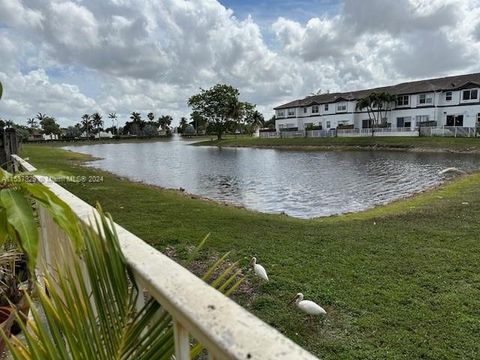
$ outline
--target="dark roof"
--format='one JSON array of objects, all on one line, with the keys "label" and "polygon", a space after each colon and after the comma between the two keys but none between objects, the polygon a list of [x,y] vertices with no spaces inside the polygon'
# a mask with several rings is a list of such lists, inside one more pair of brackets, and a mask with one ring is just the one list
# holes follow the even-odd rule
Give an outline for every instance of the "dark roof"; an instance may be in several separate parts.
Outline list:
[{"label": "dark roof", "polygon": [[324,94],[309,96],[303,99],[296,100],[279,106],[273,109],[283,109],[302,106],[309,106],[317,104],[323,104],[341,101],[356,100],[374,92],[387,92],[394,95],[411,94],[438,91],[458,90],[473,85],[480,87],[480,73],[469,74],[439,78],[415,81],[403,83],[395,85],[355,91],[347,92],[328,93]]}]

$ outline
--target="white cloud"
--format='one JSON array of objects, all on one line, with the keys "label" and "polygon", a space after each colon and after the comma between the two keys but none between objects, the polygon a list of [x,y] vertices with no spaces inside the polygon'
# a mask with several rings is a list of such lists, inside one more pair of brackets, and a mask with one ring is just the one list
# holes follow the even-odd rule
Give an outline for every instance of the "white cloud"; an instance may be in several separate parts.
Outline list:
[{"label": "white cloud", "polygon": [[[112,0],[108,1],[88,0],[77,1],[59,0],[0,0],[0,45],[2,52],[0,63],[0,79],[5,85],[5,99],[0,102],[0,116],[22,121],[40,111],[56,116],[66,125],[77,121],[84,112],[118,112],[125,120],[131,111],[170,113],[178,117],[188,114],[186,100],[201,87],[206,88],[219,82],[230,83],[239,88],[244,99],[254,102],[270,116],[272,106],[306,95],[315,89],[346,90],[393,83],[403,80],[479,70],[480,66],[475,60],[480,56],[480,6],[477,0],[361,0],[346,0],[334,16],[322,15],[301,23],[285,14],[273,22],[270,29],[261,28],[250,16],[242,20],[215,0]],[[79,74],[64,79],[57,69],[73,69]],[[94,81],[78,80],[82,72],[87,72]]]}]

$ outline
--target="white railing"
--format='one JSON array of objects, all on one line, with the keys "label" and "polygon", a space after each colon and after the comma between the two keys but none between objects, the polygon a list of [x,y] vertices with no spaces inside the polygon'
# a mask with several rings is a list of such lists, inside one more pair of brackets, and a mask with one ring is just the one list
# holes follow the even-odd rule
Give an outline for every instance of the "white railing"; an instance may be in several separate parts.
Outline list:
[{"label": "white railing", "polygon": [[420,130],[421,134],[425,136],[435,136],[456,137],[473,137],[477,136],[477,132],[475,127],[451,126],[441,126],[437,127],[421,127]]},{"label": "white railing", "polygon": [[272,131],[268,132],[259,132],[259,137],[262,138],[277,138],[279,137],[279,133],[275,131]]},{"label": "white railing", "polygon": [[[315,359],[317,358],[219,292],[208,285],[186,269],[116,223],[115,228],[120,240],[120,245],[126,260],[133,270],[140,289],[144,289],[161,304],[164,309],[169,312],[174,320],[175,344],[175,360],[186,360],[190,358],[190,336],[202,343],[208,351],[210,359],[289,359]],[[46,211],[40,209],[39,213],[41,230],[40,261],[51,263],[52,257],[59,256],[58,248],[69,240]],[[36,180],[41,182],[61,199],[69,205],[82,222],[88,225],[94,223],[97,212],[94,208],[47,177],[35,175]],[[18,171],[36,171],[34,167],[19,157],[13,154],[14,168]]]},{"label": "white railing", "polygon": [[[449,126],[440,126],[438,127],[415,127],[387,128],[374,128],[374,136],[419,136],[419,131],[422,136],[434,136],[457,137],[473,137],[477,136],[477,130],[473,127]],[[363,137],[372,136],[372,128],[361,129],[355,128],[353,129],[319,130],[288,131],[265,133],[260,133],[260,137],[265,138],[283,138],[306,137]]]}]

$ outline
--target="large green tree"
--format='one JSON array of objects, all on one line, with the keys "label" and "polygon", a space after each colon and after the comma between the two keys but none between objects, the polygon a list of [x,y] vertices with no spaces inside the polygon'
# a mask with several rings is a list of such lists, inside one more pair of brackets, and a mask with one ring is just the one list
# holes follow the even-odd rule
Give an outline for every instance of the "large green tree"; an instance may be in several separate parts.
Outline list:
[{"label": "large green tree", "polygon": [[222,137],[232,124],[232,116],[236,114],[238,109],[235,109],[239,101],[239,90],[227,84],[218,84],[207,90],[203,89],[202,88],[200,93],[190,97],[188,101],[188,105],[201,116],[207,120],[209,128],[216,134],[219,141]]},{"label": "large green tree", "polygon": [[55,135],[59,135],[60,133],[60,128],[56,121],[56,119],[50,116],[46,116],[40,121],[40,125],[42,128],[43,132],[47,135],[53,134]]}]

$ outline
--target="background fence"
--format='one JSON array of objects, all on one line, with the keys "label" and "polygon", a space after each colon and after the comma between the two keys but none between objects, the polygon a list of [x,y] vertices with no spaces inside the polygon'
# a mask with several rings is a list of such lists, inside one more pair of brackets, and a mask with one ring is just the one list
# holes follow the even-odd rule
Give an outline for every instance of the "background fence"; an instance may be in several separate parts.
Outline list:
[{"label": "background fence", "polygon": [[363,129],[349,129],[315,130],[268,132],[260,132],[260,138],[287,138],[310,137],[364,137],[373,136],[382,136],[433,136],[456,137],[476,137],[478,133],[476,127],[444,126],[439,127],[404,128],[385,128]]}]

